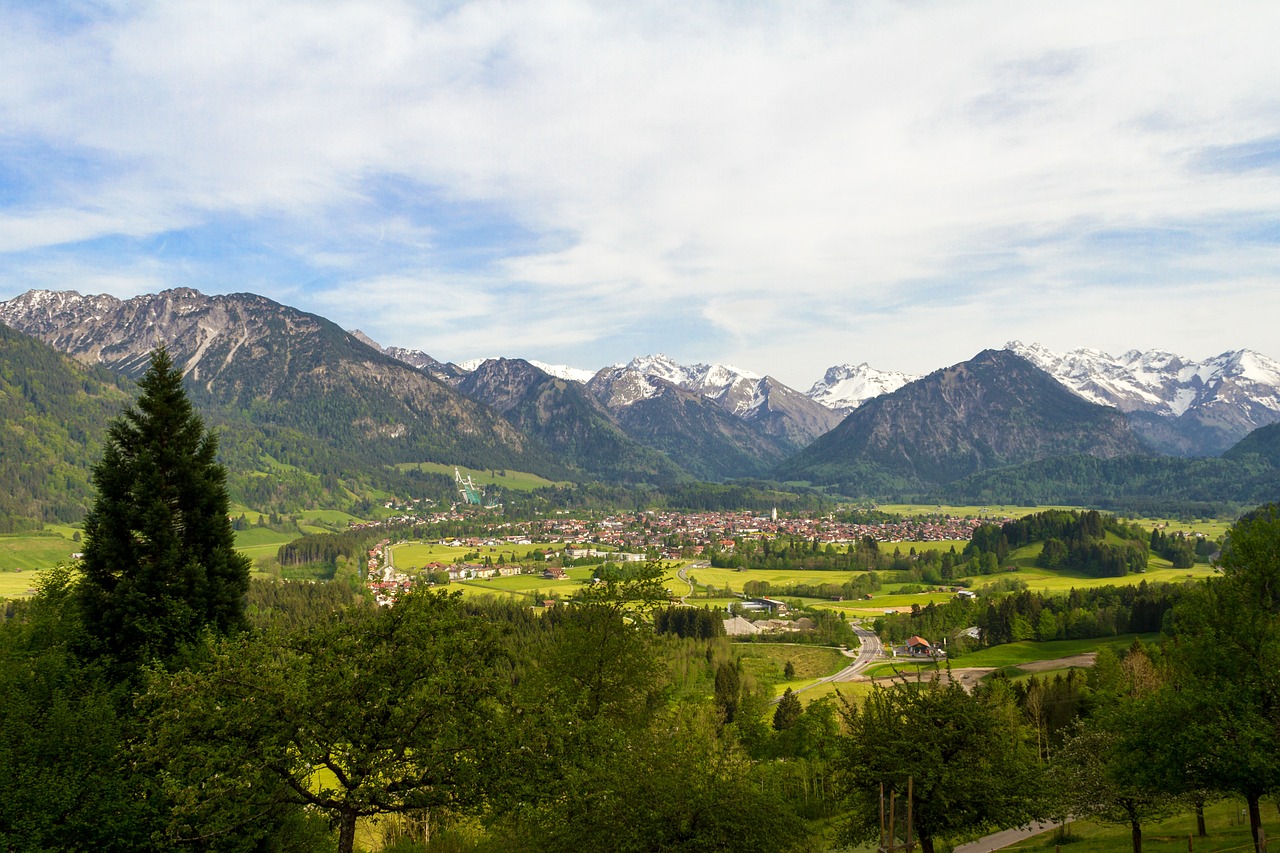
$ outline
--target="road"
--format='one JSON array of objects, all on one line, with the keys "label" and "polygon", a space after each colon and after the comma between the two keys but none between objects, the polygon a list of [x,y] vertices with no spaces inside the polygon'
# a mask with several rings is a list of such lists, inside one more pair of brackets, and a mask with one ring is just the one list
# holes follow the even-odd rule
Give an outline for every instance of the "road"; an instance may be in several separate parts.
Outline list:
[{"label": "road", "polygon": [[680,600],[682,604],[687,604],[686,598],[695,592],[695,587],[692,581],[690,581],[686,574],[687,570],[698,568],[706,568],[710,567],[710,563],[706,561],[698,561],[680,567],[677,572],[678,577],[688,585],[688,593],[680,596]]},{"label": "road", "polygon": [[[872,631],[859,627],[852,628],[860,639],[860,645],[857,651],[846,650],[841,653],[854,659],[850,664],[833,675],[825,677],[793,692],[800,693],[823,684],[854,680],[862,670],[880,659],[883,652],[883,647],[877,635]],[[774,704],[779,700],[775,699]]]},{"label": "road", "polygon": [[969,843],[959,845],[954,848],[954,853],[992,853],[1017,842],[1057,827],[1060,823],[1051,821],[1041,821],[1030,824],[1026,827],[1017,828],[1001,831]]}]

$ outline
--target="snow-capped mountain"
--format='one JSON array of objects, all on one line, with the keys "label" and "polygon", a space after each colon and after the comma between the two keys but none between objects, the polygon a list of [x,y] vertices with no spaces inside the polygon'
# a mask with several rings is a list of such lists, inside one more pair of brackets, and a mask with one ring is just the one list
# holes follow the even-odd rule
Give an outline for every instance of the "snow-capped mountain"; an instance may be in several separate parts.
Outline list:
[{"label": "snow-capped mountain", "polygon": [[633,358],[625,367],[629,371],[647,376],[654,376],[718,402],[727,410],[741,417],[746,417],[748,413],[764,401],[759,388],[762,376],[736,367],[714,363],[710,364],[681,365],[663,354]]},{"label": "snow-capped mountain", "polygon": [[[556,378],[577,382],[584,385],[596,375],[596,371],[587,370],[573,367],[568,365],[556,365],[532,359],[524,359],[527,363]],[[495,359],[486,357],[463,360],[454,366],[463,374],[471,373],[485,363]]]},{"label": "snow-capped mountain", "polygon": [[798,449],[832,428],[840,419],[839,414],[814,403],[804,395],[770,377],[722,364],[681,365],[664,354],[636,357],[626,364],[618,364],[600,371],[589,385],[605,405],[615,410],[658,395],[666,383],[712,401],[725,411],[756,426],[762,432]]},{"label": "snow-capped mountain", "polygon": [[856,366],[848,364],[837,365],[827,369],[822,380],[815,383],[806,394],[809,398],[830,409],[846,414],[872,398],[893,392],[920,377],[900,372],[876,370],[864,362]]},{"label": "snow-capped mountain", "polygon": [[595,371],[581,369],[566,365],[552,364],[530,359],[529,363],[546,373],[554,377],[580,383],[585,385],[595,375]]},{"label": "snow-capped mountain", "polygon": [[1011,341],[1005,347],[1048,372],[1081,397],[1092,402],[1113,406],[1127,413],[1143,437],[1158,450],[1181,455],[1213,455],[1222,452],[1252,430],[1280,420],[1280,363],[1252,350],[1229,351],[1198,362],[1167,351],[1129,351],[1117,357],[1101,351],[1081,348],[1060,355],[1041,345]]}]

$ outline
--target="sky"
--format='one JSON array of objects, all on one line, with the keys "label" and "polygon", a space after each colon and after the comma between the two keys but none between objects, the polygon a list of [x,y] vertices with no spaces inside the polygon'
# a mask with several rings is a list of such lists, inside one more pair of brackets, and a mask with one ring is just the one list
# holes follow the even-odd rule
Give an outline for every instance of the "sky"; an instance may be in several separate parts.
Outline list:
[{"label": "sky", "polygon": [[34,288],[132,296],[184,285],[212,293],[254,292],[447,361],[502,354],[591,369],[660,351],[684,363],[726,362],[806,390],[828,367],[842,362],[922,374],[1016,339],[1056,349],[1169,350],[1195,360],[1242,347],[1280,356],[1280,2],[905,0],[901,2],[526,2],[44,2],[0,0],[0,300]]}]

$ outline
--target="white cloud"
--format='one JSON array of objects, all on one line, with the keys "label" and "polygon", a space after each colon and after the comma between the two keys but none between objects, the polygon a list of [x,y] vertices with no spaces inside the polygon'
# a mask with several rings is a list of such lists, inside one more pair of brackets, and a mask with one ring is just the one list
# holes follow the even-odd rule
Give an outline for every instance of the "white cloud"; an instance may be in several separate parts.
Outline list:
[{"label": "white cloud", "polygon": [[[661,332],[664,311],[702,316],[715,328],[706,345],[735,347],[734,353],[693,353],[698,359],[732,358],[758,371],[816,376],[830,362],[856,360],[918,372],[1017,336],[1071,348],[1073,334],[1093,334],[1097,345],[1121,350],[1146,329],[1070,307],[1075,294],[1135,302],[1165,291],[1166,348],[1203,349],[1213,335],[1203,326],[1177,319],[1207,308],[1188,290],[1159,291],[1170,277],[1191,277],[1223,308],[1244,316],[1242,298],[1276,280],[1274,213],[1280,209],[1280,169],[1212,173],[1200,167],[1203,149],[1280,138],[1279,5],[1269,2],[1011,4],[1007,3],[595,4],[557,0],[547,3],[478,2],[438,7],[396,2],[119,5],[90,26],[53,31],[29,18],[0,35],[0,126],[8,136],[80,150],[113,164],[109,174],[1,212],[4,251],[17,252],[105,235],[158,233],[227,215],[288,222],[293,240],[282,250],[347,277],[347,290],[369,298],[300,291],[301,300],[341,312],[344,324],[390,331],[401,320],[379,318],[422,282],[454,281],[421,322],[454,345],[476,348],[450,324],[486,320],[507,354],[549,340],[559,311],[581,320],[559,345],[621,361],[619,327]],[[445,203],[483,203],[532,235],[534,243],[465,276],[441,268],[448,232],[370,197],[369,180],[398,178]],[[1220,229],[1209,245],[1174,245],[1151,255],[1099,249],[1100,232]],[[1237,332],[1274,356],[1279,334],[1246,316]],[[514,303],[528,321],[524,326],[501,317]],[[393,257],[373,270],[365,265],[381,250]],[[793,366],[783,371],[753,351]],[[824,316],[837,328],[813,330]]]}]

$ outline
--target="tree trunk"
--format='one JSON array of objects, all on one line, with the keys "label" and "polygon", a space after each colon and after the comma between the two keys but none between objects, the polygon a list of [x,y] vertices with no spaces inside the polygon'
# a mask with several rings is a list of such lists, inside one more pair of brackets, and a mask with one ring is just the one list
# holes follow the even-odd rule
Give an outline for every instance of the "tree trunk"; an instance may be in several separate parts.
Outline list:
[{"label": "tree trunk", "polygon": [[340,827],[338,849],[338,853],[353,853],[356,828],[357,814],[353,812],[343,812],[340,818]]},{"label": "tree trunk", "polygon": [[1195,804],[1195,808],[1197,827],[1197,832],[1199,838],[1207,837],[1207,833],[1204,812],[1204,798],[1198,798]]},{"label": "tree trunk", "polygon": [[1136,820],[1131,820],[1131,825],[1132,845],[1133,853],[1142,853],[1142,832],[1140,822]]},{"label": "tree trunk", "polygon": [[1260,811],[1260,796],[1256,794],[1251,794],[1246,795],[1248,807],[1251,830],[1252,837],[1255,851],[1260,850],[1259,843],[1261,822]]},{"label": "tree trunk", "polygon": [[919,838],[921,853],[934,853],[934,846],[932,836],[923,836]]}]

